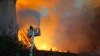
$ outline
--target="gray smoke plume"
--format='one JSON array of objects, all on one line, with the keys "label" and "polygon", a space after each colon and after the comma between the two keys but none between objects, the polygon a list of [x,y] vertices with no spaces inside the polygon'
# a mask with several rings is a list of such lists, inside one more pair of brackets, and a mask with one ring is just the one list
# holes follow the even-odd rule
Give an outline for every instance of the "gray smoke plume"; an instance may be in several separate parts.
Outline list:
[{"label": "gray smoke plume", "polygon": [[[100,8],[99,6],[95,8],[92,6],[97,6],[95,5],[91,6],[90,4],[92,3],[88,3],[86,0],[82,1],[77,0],[77,1],[75,0],[73,4],[72,1],[68,1],[62,0],[62,2],[57,6],[55,7],[57,8],[56,13],[59,14],[59,24],[55,32],[56,37],[54,37],[54,42],[53,42],[55,46],[57,46],[58,49],[63,50],[68,50],[74,52],[81,52],[79,53],[83,52],[81,53],[86,52],[94,52],[99,49],[100,49]],[[64,3],[67,2],[69,3]],[[58,41],[58,45],[57,43]]]},{"label": "gray smoke plume", "polygon": [[[55,13],[57,17],[58,18],[54,17],[54,18],[50,16],[46,15],[47,17],[47,19],[40,19],[43,21],[41,25],[43,34],[46,37],[43,37],[47,40],[45,41],[51,42],[49,43],[58,49],[59,52],[59,50],[64,51],[68,51],[68,50],[72,52],[81,53],[87,52],[92,53],[100,53],[100,34],[99,36],[100,32],[100,18],[99,20],[100,16],[100,1],[98,0],[59,0],[59,2],[53,6],[51,6],[48,10],[48,14],[50,14],[50,13],[55,16]],[[26,15],[24,14],[26,13],[18,13],[23,16],[25,15],[26,16],[29,15],[31,14],[27,13],[26,14]],[[28,21],[29,20],[31,20],[29,19],[27,20],[22,20],[21,24],[24,21],[25,21],[24,23]],[[21,10],[25,12],[27,11],[25,10]],[[29,12],[33,15],[35,14],[33,13]],[[29,11],[31,10],[29,9],[28,9]],[[23,18],[25,19],[27,17]],[[53,36],[53,37],[51,36],[52,34]],[[54,23],[56,22],[57,24]],[[51,0],[53,1],[55,0]],[[44,33],[43,31],[44,29]],[[37,13],[36,14],[37,16]],[[50,28],[51,27],[53,28]]]},{"label": "gray smoke plume", "polygon": [[35,24],[38,26],[40,25],[40,13],[30,8],[22,8],[21,10],[17,12],[18,21],[20,26],[22,25],[22,26],[26,24],[27,25],[28,24],[32,24],[30,25]]}]

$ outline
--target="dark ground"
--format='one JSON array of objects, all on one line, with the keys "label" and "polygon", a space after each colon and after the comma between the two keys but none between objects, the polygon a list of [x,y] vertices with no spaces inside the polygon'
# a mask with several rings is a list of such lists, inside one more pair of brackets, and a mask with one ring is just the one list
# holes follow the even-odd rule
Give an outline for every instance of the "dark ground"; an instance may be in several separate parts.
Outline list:
[{"label": "dark ground", "polygon": [[[20,43],[16,40],[14,40],[8,36],[7,35],[4,35],[0,36],[0,56],[29,56],[29,49],[23,48],[26,47],[25,45],[21,44],[21,41]],[[42,51],[36,49],[34,46],[34,52],[33,50],[34,55],[32,56],[78,56],[78,55],[71,53],[67,52],[67,53],[56,52],[50,51],[44,51],[40,50]],[[16,38],[15,37],[15,39],[16,39]]]},{"label": "dark ground", "polygon": [[55,51],[56,52],[52,51],[48,51],[38,50],[34,50],[34,56],[78,56],[80,55],[68,52],[67,53]]},{"label": "dark ground", "polygon": [[[13,40],[9,37],[6,35],[2,35],[4,36],[0,36],[0,56],[29,56],[29,49],[24,48],[22,48],[26,46],[22,44],[15,40]],[[63,53],[65,52],[59,52],[49,51],[45,51],[41,50],[41,51],[36,49],[35,47],[33,53],[35,54],[32,56],[100,56],[100,55],[94,55],[96,54],[92,55],[88,53],[80,54],[71,53],[69,52]]]},{"label": "dark ground", "polygon": [[38,51],[33,55],[38,56],[79,56],[79,55],[72,53],[67,53],[57,52],[45,51]]}]

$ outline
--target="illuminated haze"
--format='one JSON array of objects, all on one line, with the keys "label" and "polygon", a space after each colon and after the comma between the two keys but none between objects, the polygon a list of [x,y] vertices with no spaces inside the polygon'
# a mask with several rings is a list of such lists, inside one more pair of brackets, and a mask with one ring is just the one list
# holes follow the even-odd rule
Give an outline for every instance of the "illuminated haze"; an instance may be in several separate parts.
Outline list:
[{"label": "illuminated haze", "polygon": [[[95,52],[99,51],[100,47],[100,34],[99,36],[100,32],[100,18],[99,20],[100,16],[100,1],[98,0],[58,0],[60,1],[56,0],[50,0],[48,3],[48,0],[40,0],[42,1],[34,0],[35,1],[31,0],[30,1],[32,2],[30,2],[26,0],[20,1],[18,0],[17,5],[17,12],[19,12],[19,10],[25,8],[23,7],[28,8],[38,11],[41,15],[40,9],[43,7],[45,7],[47,9],[45,15],[46,16],[41,16],[40,29],[41,27],[41,37],[37,38],[35,38],[35,44],[38,49],[40,48],[37,46],[41,46],[46,43],[47,46],[50,46],[46,48],[49,49],[56,47],[59,51],[68,51],[68,50],[72,52]],[[22,21],[24,21],[23,19]]]}]

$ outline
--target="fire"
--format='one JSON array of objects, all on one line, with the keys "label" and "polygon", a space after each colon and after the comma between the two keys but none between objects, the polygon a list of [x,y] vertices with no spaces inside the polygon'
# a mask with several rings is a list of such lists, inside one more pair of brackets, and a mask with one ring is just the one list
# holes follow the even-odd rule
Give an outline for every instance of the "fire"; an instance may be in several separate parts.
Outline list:
[{"label": "fire", "polygon": [[21,28],[18,32],[18,36],[19,42],[20,40],[23,44],[27,45],[28,48],[30,45],[30,41],[28,37],[26,36],[27,30],[26,32],[25,28]]},{"label": "fire", "polygon": [[41,47],[40,49],[48,49],[48,48],[46,43],[44,43]]},{"label": "fire", "polygon": [[[25,45],[26,45],[28,49],[30,46],[30,39],[31,38],[27,37],[26,33],[27,35],[27,29],[26,31],[27,27],[25,27],[21,28],[18,32],[18,37],[19,41],[20,41]],[[36,46],[38,50],[46,50],[51,51],[49,50],[56,51],[57,51],[57,48],[56,47],[50,48],[53,46],[49,46],[49,44],[45,42],[41,43],[43,42],[39,42],[41,40],[42,41],[41,38],[43,37],[39,36],[37,38],[36,36],[34,41],[36,44]],[[40,40],[39,39],[40,37]]]},{"label": "fire", "polygon": [[[53,51],[57,51],[59,50],[55,47],[49,44],[48,41],[47,42],[43,36],[36,36],[34,40],[34,44],[38,50],[44,50],[51,51],[49,50]],[[29,48],[30,46],[30,39],[31,38],[27,37],[27,30],[29,27],[30,26],[26,25],[22,27],[21,27],[18,32],[18,37],[19,41],[21,41],[25,46],[26,44],[26,48]]]},{"label": "fire", "polygon": [[[81,39],[81,35],[80,34],[81,34],[80,31],[78,30],[78,28],[80,29],[81,27],[78,27],[78,25],[75,25],[75,24],[77,24],[78,21],[75,20],[78,20],[78,18],[80,18],[80,17],[78,17],[78,13],[82,13],[82,12],[80,12],[81,10],[80,9],[78,10],[78,8],[81,8],[82,7],[82,4],[83,2],[78,0],[49,0],[49,3],[48,0],[17,0],[17,3],[16,3],[16,9],[18,13],[20,9],[22,10],[26,8],[29,8],[29,9],[35,10],[35,11],[38,11],[39,13],[40,9],[41,9],[41,7],[45,7],[47,9],[48,13],[46,13],[47,14],[46,17],[41,17],[41,20],[40,20],[41,22],[40,22],[40,28],[41,28],[41,36],[35,37],[34,42],[37,49],[39,50],[53,50],[53,51],[59,51],[60,52],[61,51],[62,52],[62,51],[65,52],[69,50],[74,52],[78,52],[79,50],[78,51],[79,47],[81,47],[81,46],[84,47],[83,45],[85,45],[85,43],[88,43],[87,40],[86,41],[84,41],[85,39],[83,38]],[[23,20],[26,19],[26,17],[24,19],[21,19],[21,18],[17,18],[18,22],[19,25],[21,25],[18,34],[19,41],[22,41],[24,45],[24,44],[27,45],[28,47],[30,46],[30,39],[26,36],[26,32],[27,32],[28,27],[32,24],[33,21],[31,20],[29,21],[29,17],[27,17],[28,18],[28,20]],[[97,6],[100,6],[99,4],[100,4],[98,1],[91,0],[90,4],[87,4],[89,6],[89,5],[93,5],[93,7],[97,7]],[[70,39],[70,37],[72,38],[72,37],[75,37],[76,39]],[[86,2],[89,2],[90,0],[86,0],[84,2],[86,1]],[[74,25],[76,26],[76,29],[74,29]],[[81,23],[81,21],[78,23],[79,25],[80,26],[80,24],[79,23]],[[96,6],[94,6],[94,4],[96,4]],[[82,36],[82,37],[86,37],[86,36]],[[84,7],[84,4],[83,4],[83,7]],[[77,11],[79,11],[77,14]],[[80,33],[79,35],[77,33]],[[59,36],[59,33],[61,36]],[[73,13],[74,11],[75,13]],[[76,14],[76,16],[74,14]],[[67,33],[66,31],[68,31]],[[75,36],[73,36],[74,34]],[[82,2],[82,3],[79,2]],[[90,7],[87,7],[90,8]],[[79,32],[76,31],[79,31]],[[70,33],[73,32],[73,33]],[[77,33],[74,32],[77,32]],[[82,39],[82,42],[81,42]],[[60,43],[57,43],[60,42]],[[67,10],[69,10],[67,11]],[[74,24],[74,23],[76,23]],[[70,25],[70,24],[72,24]],[[70,27],[72,27],[70,28]],[[72,31],[70,32],[70,31]],[[72,34],[70,35],[70,34]],[[58,35],[58,37],[57,36]],[[67,36],[67,35],[69,35]],[[72,40],[70,41],[70,40]],[[76,40],[74,41],[74,40]],[[84,43],[84,42],[86,42]],[[80,4],[81,4],[81,5]],[[76,8],[77,7],[77,8]],[[75,10],[74,10],[75,9]],[[80,11],[79,10],[80,10]],[[76,11],[76,12],[75,11]],[[67,12],[67,13],[66,12]],[[80,16],[80,15],[79,16]],[[30,17],[31,18],[31,17]],[[33,18],[33,17],[32,17]],[[83,22],[83,21],[82,22]],[[67,24],[67,25],[66,25]],[[26,26],[27,25],[27,26]],[[77,27],[78,27],[78,28]],[[72,29],[72,30],[71,29]],[[75,33],[75,34],[74,33]],[[64,35],[63,34],[64,34]],[[65,35],[66,34],[66,35]],[[77,37],[77,38],[76,37]],[[80,39],[80,40],[79,39]],[[78,41],[77,41],[78,40]],[[74,43],[73,43],[74,42]]]},{"label": "fire", "polygon": [[[25,45],[26,45],[27,48],[31,47],[30,46],[30,39],[31,38],[27,37],[27,31],[29,27],[27,26],[29,25],[24,25],[26,26],[21,27],[18,32],[18,37],[19,41]],[[36,37],[35,37],[34,41],[35,45],[38,50],[50,50],[51,46],[49,46],[47,42],[44,41],[42,36],[38,36]]]},{"label": "fire", "polygon": [[[56,29],[58,22],[56,19],[53,18],[57,18],[56,14],[52,13],[52,10],[47,17],[48,18],[41,18],[40,26],[41,30],[41,36],[35,37],[34,41],[35,45],[38,50],[52,50],[50,49],[55,50],[57,50],[57,48],[52,45],[52,43],[51,39],[53,39],[54,34],[53,33],[55,32],[52,32]],[[17,13],[20,9],[26,8],[30,8],[34,10],[39,11],[40,7],[43,6],[47,8],[49,10],[50,8],[50,11],[53,6],[54,8],[53,4],[54,5],[59,2],[57,1],[59,0],[53,0],[48,3],[47,2],[49,1],[43,0],[39,1],[41,0],[33,0],[35,1],[31,0],[30,1],[26,0],[17,0],[16,8],[17,12],[16,10]],[[22,20],[21,18],[17,18],[19,26],[20,25],[21,25],[20,30],[19,28],[18,35],[19,41],[22,41],[23,44],[27,45],[27,47],[30,47],[30,40],[26,35],[28,27],[32,24],[31,22],[33,21],[31,20],[32,21],[26,20]],[[50,25],[47,27],[45,26]],[[51,19],[49,19],[50,16]]]}]

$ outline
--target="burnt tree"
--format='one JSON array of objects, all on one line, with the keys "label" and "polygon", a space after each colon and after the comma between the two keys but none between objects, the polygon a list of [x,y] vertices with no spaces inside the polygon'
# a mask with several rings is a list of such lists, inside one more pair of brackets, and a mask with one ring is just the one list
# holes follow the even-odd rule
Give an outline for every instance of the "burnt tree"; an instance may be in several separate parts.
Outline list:
[{"label": "burnt tree", "polygon": [[6,35],[7,35],[13,39],[15,39],[17,35],[18,29],[16,17],[16,9],[15,4],[16,6],[16,0],[0,0],[0,35],[3,35],[1,34]]}]

